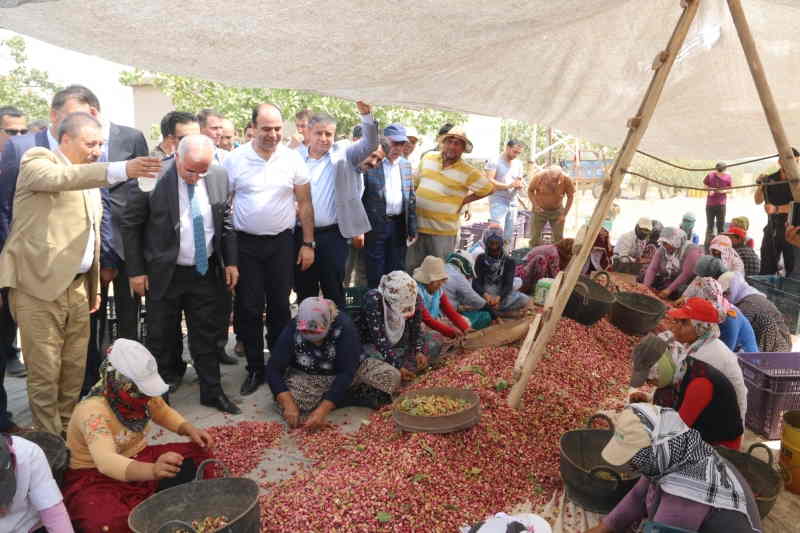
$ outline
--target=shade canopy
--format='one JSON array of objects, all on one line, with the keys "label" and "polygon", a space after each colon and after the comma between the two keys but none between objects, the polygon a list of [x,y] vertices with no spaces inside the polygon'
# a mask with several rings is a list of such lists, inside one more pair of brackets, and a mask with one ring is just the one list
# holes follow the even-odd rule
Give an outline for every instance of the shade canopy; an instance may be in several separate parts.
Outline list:
[{"label": "shade canopy", "polygon": [[[679,0],[424,0],[415,2],[347,0],[329,2],[260,0],[179,2],[162,0],[0,0],[0,26],[56,45],[144,69],[199,77],[245,87],[295,88],[377,103],[436,107],[547,124],[595,142],[618,146],[624,137],[626,120],[634,115],[651,76],[652,61],[666,43],[680,13]],[[702,4],[641,147],[662,155],[701,159],[727,159],[776,152],[725,1],[701,0]],[[742,0],[790,139],[800,145],[800,41],[797,31],[800,3],[795,0]]]}]

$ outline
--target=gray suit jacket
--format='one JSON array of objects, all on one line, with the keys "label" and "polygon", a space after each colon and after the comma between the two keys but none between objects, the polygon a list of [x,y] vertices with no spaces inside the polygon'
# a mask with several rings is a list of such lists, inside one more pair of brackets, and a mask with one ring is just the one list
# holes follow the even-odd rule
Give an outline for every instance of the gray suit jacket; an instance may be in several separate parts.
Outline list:
[{"label": "gray suit jacket", "polygon": [[378,148],[378,135],[377,124],[367,124],[362,121],[362,131],[364,136],[357,142],[347,146],[337,143],[331,149],[331,160],[335,168],[336,181],[335,186],[335,201],[337,218],[340,232],[344,238],[351,238],[370,231],[371,226],[361,198],[364,189],[362,172],[357,168],[359,164]]},{"label": "gray suit jacket", "polygon": [[[122,237],[127,255],[126,260],[129,276],[149,275],[149,297],[159,299],[163,297],[172,279],[180,247],[180,223],[179,216],[178,177],[174,157],[163,161],[164,168],[153,191],[145,193],[136,186],[128,188],[128,196],[121,222]],[[235,233],[233,229],[227,173],[223,167],[211,165],[205,180],[212,211],[214,229],[213,250],[219,260],[215,274],[219,280],[224,280],[224,266],[237,264],[238,253]]]}]

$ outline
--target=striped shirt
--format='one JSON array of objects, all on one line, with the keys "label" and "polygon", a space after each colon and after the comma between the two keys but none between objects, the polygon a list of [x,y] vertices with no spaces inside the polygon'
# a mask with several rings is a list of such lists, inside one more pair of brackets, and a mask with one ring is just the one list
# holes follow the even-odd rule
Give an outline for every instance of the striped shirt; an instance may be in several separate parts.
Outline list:
[{"label": "striped shirt", "polygon": [[493,191],[493,186],[487,177],[479,170],[460,160],[446,169],[442,169],[442,157],[440,152],[431,152],[423,157],[421,164],[421,173],[416,191],[416,208],[419,233],[438,235],[456,235],[459,230],[459,212],[465,197],[470,193],[485,197]]}]

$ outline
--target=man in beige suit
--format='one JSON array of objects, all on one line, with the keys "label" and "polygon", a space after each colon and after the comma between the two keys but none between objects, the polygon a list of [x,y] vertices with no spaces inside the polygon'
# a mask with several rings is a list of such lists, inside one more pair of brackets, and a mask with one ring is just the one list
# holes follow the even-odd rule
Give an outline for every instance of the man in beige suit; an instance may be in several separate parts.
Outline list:
[{"label": "man in beige suit", "polygon": [[115,163],[95,163],[102,153],[103,137],[100,123],[88,113],[73,113],[63,120],[58,131],[58,147],[52,151],[39,147],[29,149],[22,158],[14,199],[11,233],[0,255],[0,288],[9,287],[9,307],[19,327],[28,371],[27,381],[29,400],[34,422],[37,427],[56,434],[63,434],[79,396],[84,375],[89,334],[89,316],[100,304],[99,260],[101,237],[102,204],[99,188],[119,183],[129,178],[154,177],[161,167],[157,158],[141,158]]}]

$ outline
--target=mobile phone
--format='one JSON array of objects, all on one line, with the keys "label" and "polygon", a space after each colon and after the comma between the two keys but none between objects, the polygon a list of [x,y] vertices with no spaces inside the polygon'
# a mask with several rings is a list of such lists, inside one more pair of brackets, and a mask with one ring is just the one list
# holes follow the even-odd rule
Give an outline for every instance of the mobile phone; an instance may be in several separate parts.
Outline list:
[{"label": "mobile phone", "polygon": [[790,203],[790,210],[788,222],[788,226],[800,226],[800,202],[794,202],[794,201]]}]

